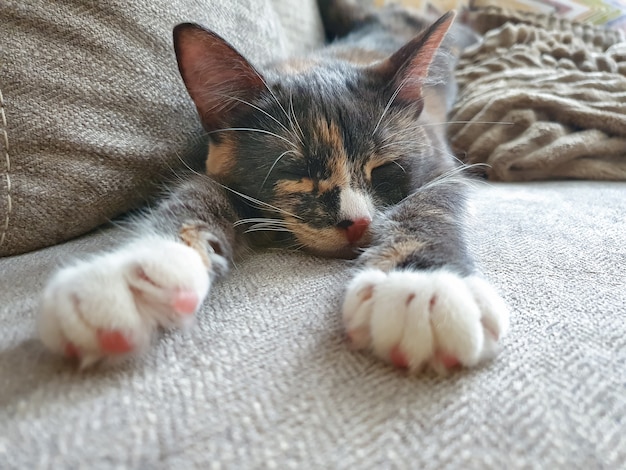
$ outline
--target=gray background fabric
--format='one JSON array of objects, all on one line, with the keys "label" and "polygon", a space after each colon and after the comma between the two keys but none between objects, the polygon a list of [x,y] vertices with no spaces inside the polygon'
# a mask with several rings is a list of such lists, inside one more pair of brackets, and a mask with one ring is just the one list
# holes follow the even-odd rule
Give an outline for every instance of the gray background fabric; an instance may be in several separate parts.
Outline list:
[{"label": "gray background fabric", "polygon": [[557,182],[477,186],[473,199],[472,243],[488,279],[492,280],[512,308],[512,330],[498,359],[476,370],[458,372],[444,379],[430,375],[410,377],[363,354],[350,351],[342,336],[339,308],[351,263],[278,252],[263,252],[239,263],[229,278],[215,287],[194,329],[166,334],[146,356],[113,369],[80,373],[59,359],[48,356],[33,336],[37,295],[50,271],[69,259],[110,246],[123,235],[119,229],[105,229],[83,239],[37,252],[0,260],[0,465],[4,469],[45,468],[356,468],[518,468],[619,469],[626,460],[626,226],[626,183]]},{"label": "gray background fabric", "polygon": [[197,144],[202,129],[178,73],[172,46],[172,27],[179,22],[192,21],[206,25],[227,38],[251,60],[257,63],[279,58],[317,45],[324,39],[315,0],[241,0],[229,2],[202,0],[157,0],[62,2],[54,0],[3,0],[0,14],[0,256],[18,253],[53,244],[81,234],[140,203],[159,190],[157,183],[185,166],[180,159],[204,159],[205,146]]}]

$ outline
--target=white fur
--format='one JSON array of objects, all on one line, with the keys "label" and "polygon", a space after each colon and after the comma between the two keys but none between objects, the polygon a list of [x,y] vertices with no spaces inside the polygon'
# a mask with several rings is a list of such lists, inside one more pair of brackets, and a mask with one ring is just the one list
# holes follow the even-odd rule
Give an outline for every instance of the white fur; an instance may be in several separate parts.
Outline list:
[{"label": "white fur", "polygon": [[343,189],[340,193],[340,218],[343,220],[372,219],[373,207],[371,199],[365,194],[348,187]]},{"label": "white fur", "polygon": [[407,360],[410,370],[415,371],[427,365],[440,372],[447,370],[439,359],[442,355],[456,358],[462,366],[473,366],[496,353],[499,340],[506,334],[509,324],[508,308],[492,287],[484,280],[475,276],[464,278],[443,270],[433,271],[393,271],[387,274],[373,268],[359,273],[348,286],[343,308],[343,318],[345,327],[354,347],[358,349],[370,349],[379,357],[387,361],[392,361],[392,351],[400,350]]},{"label": "white fur", "polygon": [[142,238],[116,251],[104,254],[63,269],[54,275],[44,290],[37,330],[44,345],[54,352],[65,353],[68,343],[79,349],[83,367],[109,355],[100,349],[97,335],[98,331],[118,331],[128,338],[135,351],[145,348],[157,327],[182,327],[193,319],[193,312],[178,313],[172,305],[174,298],[182,292],[193,298],[197,297],[197,309],[208,292],[210,285],[210,278],[199,254],[190,247],[177,242],[153,236]]}]

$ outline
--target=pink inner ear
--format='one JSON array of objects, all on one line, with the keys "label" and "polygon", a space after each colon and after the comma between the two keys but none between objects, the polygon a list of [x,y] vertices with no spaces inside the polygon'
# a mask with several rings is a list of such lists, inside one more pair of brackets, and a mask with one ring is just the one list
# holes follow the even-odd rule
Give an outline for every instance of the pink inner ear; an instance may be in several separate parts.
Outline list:
[{"label": "pink inner ear", "polygon": [[174,33],[175,46],[179,69],[188,91],[197,108],[206,129],[210,131],[220,128],[228,121],[233,110],[242,105],[242,101],[248,101],[264,87],[263,79],[251,64],[228,43],[216,34],[197,25],[187,24],[177,26]]},{"label": "pink inner ear", "polygon": [[406,101],[414,101],[420,99],[422,95],[422,89],[424,82],[427,77],[430,65],[438,49],[437,47],[429,47],[427,48],[422,48],[418,54],[408,65],[405,73],[399,86],[401,87],[398,95],[398,99]]},{"label": "pink inner ear", "polygon": [[[396,80],[397,80],[396,86],[400,88],[397,98],[406,101],[412,101],[419,100],[422,95],[422,87],[428,75],[429,69],[442,43],[456,16],[454,12],[450,12],[443,16],[421,35],[410,42],[392,56],[391,61],[396,63],[400,60],[402,60]],[[405,59],[409,57],[408,61]]]}]

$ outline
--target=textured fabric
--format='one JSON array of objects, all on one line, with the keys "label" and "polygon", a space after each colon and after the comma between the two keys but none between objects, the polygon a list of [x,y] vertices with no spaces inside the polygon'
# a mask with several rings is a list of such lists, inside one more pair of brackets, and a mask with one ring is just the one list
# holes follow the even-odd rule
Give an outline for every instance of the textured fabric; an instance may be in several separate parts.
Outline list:
[{"label": "textured fabric", "polygon": [[322,42],[322,29],[314,0],[282,0],[279,11],[291,13],[280,18],[271,0],[210,1],[206,0],[157,0],[60,2],[56,0],[3,0],[0,16],[0,255],[13,254],[56,243],[85,232],[139,203],[158,190],[157,182],[189,164],[195,166],[203,160],[206,147],[201,141],[201,129],[193,106],[179,77],[172,45],[172,28],[176,23],[188,21],[204,24],[225,37],[256,63],[283,57]]},{"label": "textured fabric", "polygon": [[459,98],[450,115],[449,136],[455,153],[469,163],[487,163],[486,172],[490,179],[507,181],[567,178],[626,180],[626,43],[622,32],[573,23],[547,16],[508,12],[495,8],[479,12],[474,21],[476,28],[485,33],[484,42],[465,51],[458,66]]},{"label": "textured fabric", "polygon": [[540,13],[545,15],[546,19],[551,18],[566,18],[572,21],[593,23],[599,25],[606,25],[613,28],[621,29],[626,33],[626,3],[617,1],[588,0],[530,1],[508,0],[375,0],[374,3],[378,6],[393,3],[398,3],[405,6],[418,9],[422,12],[442,14],[450,10],[463,11],[470,8],[476,9],[494,6],[502,8],[523,10],[535,16]]},{"label": "textured fabric", "polygon": [[36,296],[51,268],[71,258],[112,244],[124,234],[110,229],[75,242],[0,261],[0,465],[3,469],[46,468],[402,468],[413,469],[470,468],[519,468],[618,469],[626,462],[626,382],[626,232],[624,224],[626,184],[603,182],[478,185],[473,201],[474,222],[471,237],[486,276],[493,281],[512,308],[512,329],[497,360],[476,370],[458,372],[447,378],[428,376],[410,377],[369,357],[349,350],[342,335],[339,311],[343,289],[349,277],[349,262],[276,252],[263,252],[237,264],[230,277],[216,286],[195,327],[186,333],[168,333],[145,357],[111,370],[77,371],[63,361],[47,356],[33,336]]}]

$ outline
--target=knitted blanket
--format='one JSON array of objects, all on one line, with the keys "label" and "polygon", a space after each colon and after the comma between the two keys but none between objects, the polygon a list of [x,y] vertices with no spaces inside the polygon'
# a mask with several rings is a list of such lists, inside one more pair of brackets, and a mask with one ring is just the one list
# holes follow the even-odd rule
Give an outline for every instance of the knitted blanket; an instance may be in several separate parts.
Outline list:
[{"label": "knitted blanket", "polygon": [[455,154],[468,164],[480,163],[485,176],[492,180],[515,181],[562,178],[626,180],[626,43],[622,32],[568,21],[549,16],[509,11],[494,7],[474,12],[470,21],[474,29],[485,35],[482,41],[464,52],[458,67],[459,98],[450,115],[449,137]]}]

